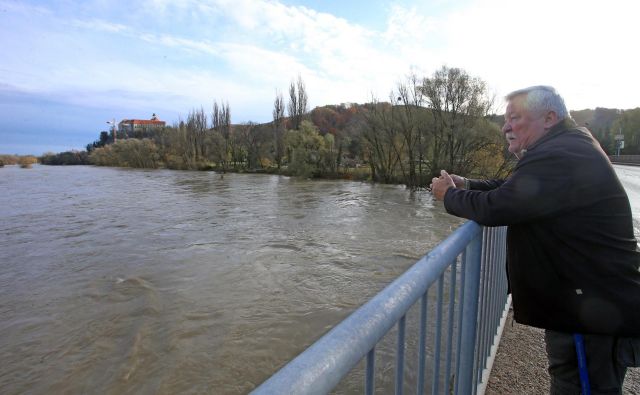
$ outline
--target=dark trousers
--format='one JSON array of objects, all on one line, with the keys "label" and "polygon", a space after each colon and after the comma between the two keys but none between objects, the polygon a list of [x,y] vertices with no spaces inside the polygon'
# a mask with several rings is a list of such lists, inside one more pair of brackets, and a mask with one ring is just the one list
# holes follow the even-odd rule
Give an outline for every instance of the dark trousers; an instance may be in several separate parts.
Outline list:
[{"label": "dark trousers", "polygon": [[[621,349],[622,343],[619,338],[613,336],[597,335],[584,335],[585,353],[591,390],[591,394],[621,394],[624,378],[628,365],[621,356]],[[549,330],[545,330],[545,340],[551,380],[551,387],[550,394],[555,395],[579,395],[581,391],[577,358],[573,335],[566,333]]]}]

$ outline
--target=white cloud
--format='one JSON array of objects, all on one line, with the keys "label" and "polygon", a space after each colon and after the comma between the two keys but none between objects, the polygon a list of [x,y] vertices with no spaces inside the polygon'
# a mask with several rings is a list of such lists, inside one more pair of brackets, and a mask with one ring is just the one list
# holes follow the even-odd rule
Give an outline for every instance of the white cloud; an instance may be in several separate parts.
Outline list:
[{"label": "white cloud", "polygon": [[[344,100],[366,100],[369,93],[384,83],[384,91],[391,89],[396,80],[406,72],[407,68],[403,58],[387,53],[378,43],[381,39],[379,32],[369,31],[340,18],[303,7],[289,7],[276,2],[239,0],[234,2],[222,1],[207,2],[211,7],[208,11],[211,18],[217,17],[229,24],[236,41],[218,45],[212,51],[232,64],[235,69],[244,70],[252,81],[263,76],[268,83],[280,81],[279,86],[288,85],[288,81],[300,73],[310,86],[326,87],[317,96],[311,92],[312,101],[316,98],[334,102]],[[159,8],[174,7],[181,13],[193,5],[189,0],[168,5],[164,1]],[[327,102],[315,102],[320,105]]]},{"label": "white cloud", "polygon": [[3,11],[3,12],[19,14],[25,16],[36,14],[45,15],[50,15],[51,11],[45,7],[41,6],[36,6],[15,1],[0,0],[0,7]]},{"label": "white cloud", "polygon": [[[391,7],[386,24],[375,30],[367,29],[348,20],[300,6],[287,6],[275,1],[249,0],[153,0],[118,19],[117,8],[81,19],[52,9],[36,8],[5,2],[14,14],[26,18],[30,10],[37,10],[33,18],[16,22],[16,33],[0,28],[0,35],[20,34],[21,44],[12,44],[9,37],[0,41],[15,58],[0,60],[1,81],[27,90],[85,92],[110,100],[111,96],[95,92],[133,92],[122,100],[147,101],[159,106],[162,99],[182,109],[202,105],[206,107],[215,99],[229,101],[231,106],[268,118],[276,89],[285,92],[290,81],[300,75],[306,83],[311,105],[368,101],[372,93],[382,100],[410,70],[428,77],[443,64],[464,69],[489,83],[499,96],[526,85],[553,84],[565,95],[570,108],[602,106],[637,107],[636,93],[640,88],[638,80],[633,77],[640,66],[629,43],[630,37],[640,37],[640,31],[634,19],[639,7],[635,3],[612,0],[605,4],[589,0],[560,2],[548,0],[526,3],[503,0],[475,0],[451,11],[428,15],[418,8]],[[239,111],[235,121],[247,121]],[[107,2],[100,7],[114,7]]]},{"label": "white cloud", "polygon": [[119,33],[128,31],[130,29],[128,27],[122,24],[118,23],[111,23],[98,19],[94,19],[88,20],[73,20],[70,24],[75,27],[83,29],[113,33]]},{"label": "white cloud", "polygon": [[554,85],[565,96],[568,106],[575,109],[595,106],[628,107],[638,100],[627,93],[640,89],[639,81],[635,78],[627,92],[618,85],[631,82],[630,77],[639,66],[637,58],[625,43],[631,37],[640,37],[639,25],[632,20],[640,7],[634,2],[610,1],[606,3],[591,1],[563,1],[543,0],[525,3],[502,0],[478,0],[466,8],[450,15],[443,25],[448,41],[443,54],[451,63],[471,71],[491,84],[503,95],[514,89],[536,84]]}]

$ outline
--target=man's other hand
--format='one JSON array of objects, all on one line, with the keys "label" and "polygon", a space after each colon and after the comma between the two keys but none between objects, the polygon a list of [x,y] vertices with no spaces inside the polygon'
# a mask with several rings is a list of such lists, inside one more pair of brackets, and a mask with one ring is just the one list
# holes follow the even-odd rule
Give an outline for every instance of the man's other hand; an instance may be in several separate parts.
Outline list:
[{"label": "man's other hand", "polygon": [[441,175],[439,178],[435,177],[432,179],[431,190],[433,195],[437,200],[442,201],[444,198],[446,191],[450,188],[455,188],[456,186],[453,180],[449,174],[445,170],[441,170]]}]

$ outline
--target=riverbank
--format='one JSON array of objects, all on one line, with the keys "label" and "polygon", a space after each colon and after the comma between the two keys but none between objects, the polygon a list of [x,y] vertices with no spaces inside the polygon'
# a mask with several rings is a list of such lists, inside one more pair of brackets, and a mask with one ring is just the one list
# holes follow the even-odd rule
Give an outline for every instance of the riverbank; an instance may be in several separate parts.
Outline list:
[{"label": "riverbank", "polygon": [[[550,382],[544,341],[544,330],[519,324],[513,320],[512,312],[510,310],[487,387],[486,394],[491,395],[518,394],[542,394],[549,393],[549,386]],[[624,384],[623,394],[640,395],[640,368],[628,369]]]}]

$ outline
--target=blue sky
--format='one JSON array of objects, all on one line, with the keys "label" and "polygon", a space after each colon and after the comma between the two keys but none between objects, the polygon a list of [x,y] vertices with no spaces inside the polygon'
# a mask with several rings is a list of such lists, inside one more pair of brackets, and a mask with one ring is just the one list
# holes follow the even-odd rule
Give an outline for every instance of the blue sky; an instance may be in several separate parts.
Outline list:
[{"label": "blue sky", "polygon": [[428,1],[396,1],[154,0],[22,1],[0,0],[0,153],[37,154],[83,148],[107,129],[106,120],[129,118],[147,119],[154,113],[171,124],[198,107],[210,112],[214,100],[229,102],[233,123],[269,121],[276,90],[286,92],[289,83],[300,75],[305,82],[311,107],[349,102],[365,103],[374,96],[385,101],[391,90],[411,72],[425,78],[443,65],[462,68],[487,82],[491,92],[500,97],[513,90],[535,84],[553,85],[563,94],[570,109],[603,107],[632,109],[640,105],[639,57],[633,43],[640,37],[639,2],[623,0],[597,1],[436,0]]}]

